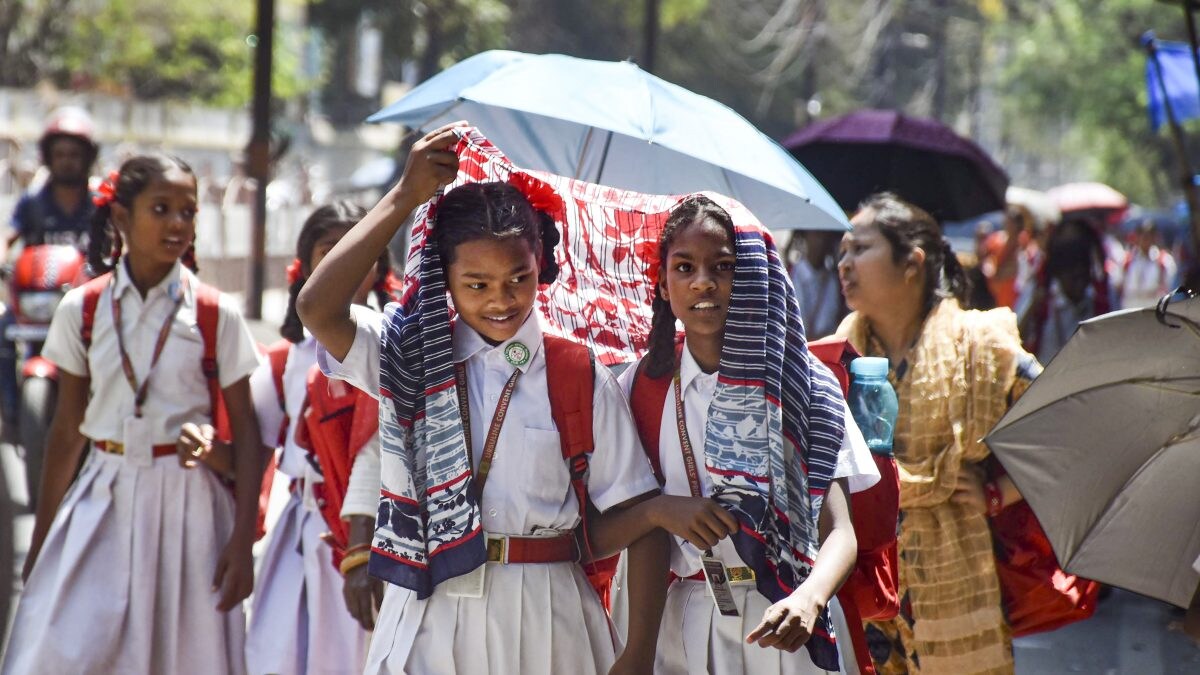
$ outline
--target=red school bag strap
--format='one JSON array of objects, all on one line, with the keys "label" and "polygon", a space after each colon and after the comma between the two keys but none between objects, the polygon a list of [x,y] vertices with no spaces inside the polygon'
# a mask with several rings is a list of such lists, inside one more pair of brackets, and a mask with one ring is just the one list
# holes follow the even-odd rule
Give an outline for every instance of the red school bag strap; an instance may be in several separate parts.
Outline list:
[{"label": "red school bag strap", "polygon": [[217,353],[220,293],[217,289],[209,285],[197,282],[194,290],[196,302],[196,321],[203,343],[203,354],[201,362],[201,368],[208,386],[213,424],[217,431],[217,439],[230,440],[232,435],[221,391]]},{"label": "red school bag strap", "polygon": [[[645,453],[651,465],[654,474],[660,485],[665,485],[665,477],[662,471],[659,441],[664,407],[671,385],[673,375],[669,372],[654,379],[646,373],[646,361],[644,357],[638,364],[630,394],[630,404],[636,428]],[[676,363],[682,354],[683,342],[677,341],[675,351]]]},{"label": "red school bag strap", "polygon": [[[592,509],[586,485],[590,457],[594,449],[593,420],[593,397],[595,378],[595,357],[590,349],[564,338],[546,335],[543,341],[546,359],[548,395],[553,419],[559,433],[562,456],[568,466],[571,485],[578,501],[581,520],[582,541],[585,549],[590,549],[588,526],[588,510]],[[609,592],[619,556],[611,557],[582,564],[583,570],[606,608],[609,604]],[[581,557],[590,557],[589,550],[581,550]]]},{"label": "red school bag strap", "polygon": [[82,314],[80,330],[80,337],[86,353],[90,348],[96,312],[100,296],[111,280],[112,272],[107,272],[87,282],[81,287],[83,293]]},{"label": "red school bag strap", "polygon": [[284,374],[293,343],[285,339],[281,339],[267,347],[265,353],[267,357],[279,406],[283,416],[276,443],[278,448],[285,444],[287,431],[290,426],[290,417],[287,412],[284,384]]}]

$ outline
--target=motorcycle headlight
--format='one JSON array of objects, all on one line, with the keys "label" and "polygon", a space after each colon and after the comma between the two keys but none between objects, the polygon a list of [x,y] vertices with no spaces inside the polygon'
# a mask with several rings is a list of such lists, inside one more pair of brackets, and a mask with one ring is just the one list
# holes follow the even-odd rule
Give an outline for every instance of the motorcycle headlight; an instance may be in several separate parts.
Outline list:
[{"label": "motorcycle headlight", "polygon": [[64,294],[58,291],[23,292],[19,297],[19,307],[22,318],[28,322],[49,323],[53,317],[54,312]]}]

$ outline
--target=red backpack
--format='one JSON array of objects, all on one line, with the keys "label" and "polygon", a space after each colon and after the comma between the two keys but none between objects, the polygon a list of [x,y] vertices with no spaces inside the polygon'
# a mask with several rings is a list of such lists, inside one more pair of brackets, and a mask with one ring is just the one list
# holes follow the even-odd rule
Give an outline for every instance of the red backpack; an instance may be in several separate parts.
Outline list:
[{"label": "red backpack", "polygon": [[379,402],[367,394],[343,381],[328,378],[314,365],[307,378],[307,397],[295,436],[296,442],[315,456],[324,480],[312,486],[316,503],[329,530],[329,536],[322,538],[332,547],[332,564],[338,570],[348,545],[349,529],[341,514],[354,462],[359,451],[378,430]]},{"label": "red backpack", "polygon": [[[861,673],[875,673],[862,624],[863,620],[885,620],[895,617],[899,610],[896,526],[899,510],[899,482],[895,461],[888,457],[871,454],[881,475],[881,481],[868,490],[850,495],[853,524],[858,542],[858,554],[856,564],[849,577],[837,594],[851,634],[849,638]],[[669,394],[672,379],[670,375],[651,379],[644,371],[644,361],[639,364],[630,395],[630,403],[641,442],[660,484],[666,483],[661,468],[659,437],[665,400]],[[844,395],[848,392],[850,381],[849,362],[858,355],[845,339],[827,338],[808,344],[810,351],[829,368],[838,380]],[[681,342],[676,345],[677,359],[683,347]]]},{"label": "red backpack", "polygon": [[[216,438],[224,442],[231,442],[232,431],[219,382],[219,367],[217,357],[217,338],[218,332],[220,292],[214,287],[199,282],[194,285],[197,324],[203,343],[203,354],[200,365],[208,386],[213,425],[216,430]],[[110,271],[83,284],[82,317],[80,335],[85,352],[90,349],[97,306],[102,292],[110,283],[112,275]],[[265,532],[265,518],[275,470],[275,459],[272,455],[265,470],[260,493],[257,535],[260,539]],[[276,343],[266,350],[272,369],[272,373],[281,407],[283,403],[283,368],[289,351],[283,349],[281,357],[279,353],[280,344]],[[284,429],[288,423],[285,414]]]}]

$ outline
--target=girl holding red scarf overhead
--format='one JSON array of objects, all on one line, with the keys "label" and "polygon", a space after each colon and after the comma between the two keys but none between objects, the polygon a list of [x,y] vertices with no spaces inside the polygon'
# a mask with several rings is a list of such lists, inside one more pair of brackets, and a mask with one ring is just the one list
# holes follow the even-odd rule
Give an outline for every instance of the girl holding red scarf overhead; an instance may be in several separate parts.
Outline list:
[{"label": "girl holding red scarf overhead", "polygon": [[[250,407],[249,376],[259,363],[255,343],[231,299],[200,283],[190,268],[197,204],[195,173],[181,159],[156,155],[130,158],[99,196],[90,239],[89,260],[104,275],[68,293],[57,308],[43,353],[60,367],[59,395],[46,446],[46,466],[26,572],[26,584],[4,660],[4,673],[244,673],[244,619],[240,603],[253,587],[252,554],[258,492],[258,431]],[[211,420],[219,396],[230,414],[238,489],[232,495],[208,469],[187,470],[177,461],[175,441],[183,424]],[[206,364],[205,316],[214,311],[216,364]],[[81,454],[88,453],[83,468],[74,476]]]},{"label": "girl holding red scarf overhead", "polygon": [[[369,571],[389,582],[368,657],[367,673],[564,673],[647,672],[652,666],[661,600],[661,578],[652,573],[665,562],[665,539],[646,536],[630,547],[630,576],[639,624],[618,661],[608,616],[578,562],[587,548],[587,533],[577,540],[576,531],[657,493],[657,486],[639,446],[629,411],[613,375],[592,363],[584,346],[544,334],[534,305],[539,284],[553,282],[558,270],[554,249],[560,238],[553,215],[562,212],[562,201],[548,184],[514,171],[507,181],[470,183],[454,188],[418,213],[419,283],[385,317],[351,304],[356,279],[386,247],[410,213],[458,176],[460,131],[454,125],[433,131],[415,144],[399,184],[334,248],[300,295],[300,315],[324,347],[318,357],[325,371],[379,397],[382,491]],[[559,418],[554,391],[575,384],[586,396],[590,414]],[[565,462],[566,447],[576,442],[594,444],[594,451]],[[457,317],[452,323],[447,300],[452,301]],[[590,438],[574,432],[590,425]]]}]

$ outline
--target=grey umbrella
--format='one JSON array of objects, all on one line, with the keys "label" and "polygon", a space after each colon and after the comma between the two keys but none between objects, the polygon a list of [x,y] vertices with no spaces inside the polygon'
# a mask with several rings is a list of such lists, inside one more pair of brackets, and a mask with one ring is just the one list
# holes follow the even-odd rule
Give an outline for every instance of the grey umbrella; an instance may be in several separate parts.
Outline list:
[{"label": "grey umbrella", "polygon": [[1186,607],[1200,578],[1192,566],[1200,552],[1200,299],[1188,299],[1170,304],[1164,316],[1152,308],[1121,311],[1086,321],[1040,376],[985,439],[1033,509],[1051,541],[1061,566],[1068,572]]}]

